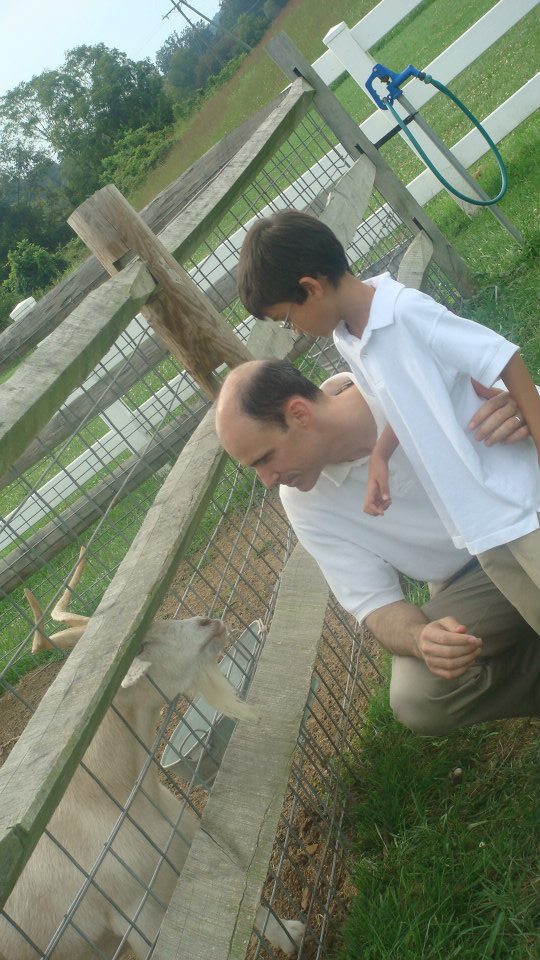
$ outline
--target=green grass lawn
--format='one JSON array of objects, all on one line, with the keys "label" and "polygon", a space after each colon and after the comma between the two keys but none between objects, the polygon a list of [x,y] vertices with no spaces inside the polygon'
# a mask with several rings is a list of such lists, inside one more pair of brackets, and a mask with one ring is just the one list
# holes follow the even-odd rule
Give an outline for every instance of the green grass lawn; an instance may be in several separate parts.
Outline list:
[{"label": "green grass lawn", "polygon": [[352,779],[356,801],[350,813],[355,838],[351,869],[357,893],[343,931],[343,943],[332,953],[332,960],[514,960],[534,960],[540,956],[540,775],[538,752],[539,720],[508,721],[477,726],[438,740],[415,735],[393,720],[384,689],[373,696],[360,743],[360,759]]}]

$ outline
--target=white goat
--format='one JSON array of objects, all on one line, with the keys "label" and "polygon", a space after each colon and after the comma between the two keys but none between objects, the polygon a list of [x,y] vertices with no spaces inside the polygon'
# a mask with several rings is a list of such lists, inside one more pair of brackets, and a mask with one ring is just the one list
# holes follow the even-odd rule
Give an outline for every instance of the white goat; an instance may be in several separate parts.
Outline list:
[{"label": "white goat", "polygon": [[[140,654],[132,664],[83,759],[86,770],[79,766],[47,829],[61,844],[68,856],[47,835],[41,837],[4,909],[39,948],[38,954],[5,918],[0,917],[0,949],[9,960],[34,960],[43,955],[59,960],[95,960],[96,955],[112,958],[124,938],[137,958],[146,958],[155,939],[177,879],[198,826],[198,817],[160,783],[154,761],[150,765],[109,850],[103,855],[105,841],[116,827],[121,806],[125,805],[149,754],[140,744],[151,744],[164,700],[156,687],[171,701],[181,694],[202,694],[217,710],[236,718],[252,718],[253,710],[239,700],[215,661],[224,644],[227,630],[221,621],[197,617],[189,620],[155,622],[149,629]],[[265,936],[289,956],[295,953],[305,927],[298,921],[277,921],[260,906],[256,922],[265,929]],[[67,629],[50,637],[56,646],[73,646],[89,620],[66,611],[72,587],[79,581],[83,557],[70,585],[51,615],[69,625]],[[75,908],[70,908],[90,871],[102,855],[94,879]],[[55,946],[51,941],[68,908],[73,910],[72,921]],[[52,646],[37,625],[33,648]],[[26,592],[37,622],[43,617],[39,606],[30,591]],[[171,829],[180,820],[178,831]],[[146,887],[152,892],[145,898]]]}]

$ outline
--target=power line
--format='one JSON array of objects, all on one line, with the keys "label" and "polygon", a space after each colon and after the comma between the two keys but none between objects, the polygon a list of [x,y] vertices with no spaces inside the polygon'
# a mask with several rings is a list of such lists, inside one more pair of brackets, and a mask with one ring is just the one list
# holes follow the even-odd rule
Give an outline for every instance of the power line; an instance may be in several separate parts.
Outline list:
[{"label": "power line", "polygon": [[[171,0],[174,9],[187,19],[186,15],[180,8],[180,3],[189,9],[198,16],[214,27],[216,30],[220,30],[225,34],[231,38],[237,43],[244,47],[250,53],[254,48],[250,45],[223,26],[218,21],[217,23],[212,20],[185,0]],[[162,19],[168,19],[172,12],[171,9],[167,14],[163,15]]]}]

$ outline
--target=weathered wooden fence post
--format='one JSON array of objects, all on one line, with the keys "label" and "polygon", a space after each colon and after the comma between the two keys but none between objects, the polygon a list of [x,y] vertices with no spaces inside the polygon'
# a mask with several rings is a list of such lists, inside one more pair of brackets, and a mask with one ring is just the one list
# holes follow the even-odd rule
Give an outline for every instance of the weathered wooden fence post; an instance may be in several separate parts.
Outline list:
[{"label": "weathered wooden fence post", "polygon": [[215,396],[220,383],[212,371],[224,363],[232,367],[251,358],[250,353],[179,264],[133,209],[114,185],[107,185],[84,202],[69,216],[68,223],[97,257],[111,275],[120,271],[135,253],[146,264],[158,286],[155,297],[141,311],[169,350],[197,380],[210,397]]}]

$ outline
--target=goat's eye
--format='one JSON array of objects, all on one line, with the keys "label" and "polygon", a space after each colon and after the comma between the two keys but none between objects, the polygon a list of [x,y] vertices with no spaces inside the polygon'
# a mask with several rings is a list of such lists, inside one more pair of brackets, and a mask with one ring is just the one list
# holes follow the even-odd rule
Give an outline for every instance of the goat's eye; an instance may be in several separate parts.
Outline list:
[{"label": "goat's eye", "polygon": [[199,625],[202,627],[206,627],[211,625],[213,621],[211,620],[213,619],[203,618],[199,618]]}]

